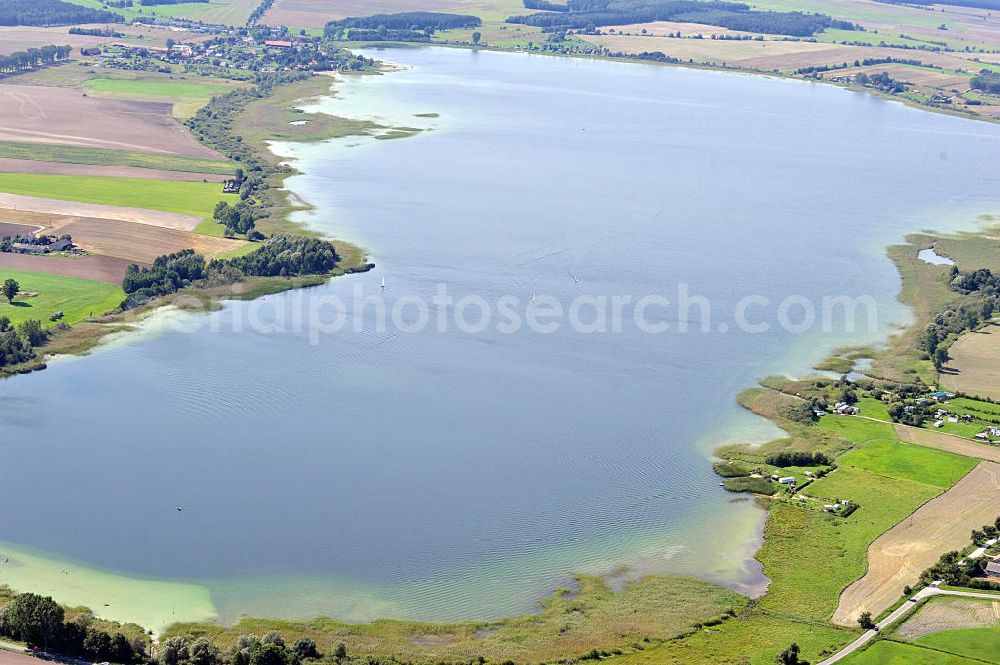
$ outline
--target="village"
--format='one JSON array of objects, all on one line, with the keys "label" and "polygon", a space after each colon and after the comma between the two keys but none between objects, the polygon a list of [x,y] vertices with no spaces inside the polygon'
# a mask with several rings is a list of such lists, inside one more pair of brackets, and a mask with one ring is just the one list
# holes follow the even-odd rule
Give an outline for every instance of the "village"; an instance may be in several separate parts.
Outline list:
[{"label": "village", "polygon": [[180,43],[168,39],[165,46],[154,46],[121,41],[82,50],[82,56],[96,58],[93,65],[112,69],[169,73],[195,73],[246,81],[248,72],[271,73],[281,71],[328,71],[338,68],[334,55],[339,47],[328,41],[302,32],[293,34],[285,27],[256,26],[250,29],[244,28],[206,27],[202,26],[196,38]]}]

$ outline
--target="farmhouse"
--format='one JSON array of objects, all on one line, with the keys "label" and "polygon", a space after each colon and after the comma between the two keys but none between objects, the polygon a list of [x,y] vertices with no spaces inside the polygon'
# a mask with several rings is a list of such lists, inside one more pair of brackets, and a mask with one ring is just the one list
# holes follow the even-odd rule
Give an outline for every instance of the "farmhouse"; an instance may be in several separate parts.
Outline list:
[{"label": "farmhouse", "polygon": [[23,253],[44,254],[68,250],[73,248],[72,240],[68,238],[60,238],[46,243],[40,239],[30,239],[29,241],[13,243],[12,246],[15,251]]},{"label": "farmhouse", "polygon": [[782,477],[778,479],[778,483],[789,485],[793,485],[797,482],[794,476],[789,476],[787,477]]},{"label": "farmhouse", "polygon": [[294,42],[282,40],[266,40],[264,43],[266,46],[278,48],[292,48]]},{"label": "farmhouse", "polygon": [[992,561],[988,562],[985,567],[985,571],[988,575],[993,576],[1000,576],[1000,557]]},{"label": "farmhouse", "polygon": [[939,391],[936,392],[932,393],[931,397],[937,401],[942,401],[956,397],[954,393]]}]

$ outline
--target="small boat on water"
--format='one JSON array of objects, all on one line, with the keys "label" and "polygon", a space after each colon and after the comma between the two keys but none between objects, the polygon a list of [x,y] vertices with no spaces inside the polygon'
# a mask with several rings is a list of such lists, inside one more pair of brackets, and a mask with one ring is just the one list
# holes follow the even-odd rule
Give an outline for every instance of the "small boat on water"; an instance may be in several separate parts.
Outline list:
[{"label": "small boat on water", "polygon": [[534,293],[533,291],[532,296],[530,302],[530,304],[534,304],[536,301],[537,300],[535,291]]},{"label": "small boat on water", "polygon": [[384,290],[386,286],[385,282],[385,278],[383,275],[381,282],[381,289],[383,289]]}]

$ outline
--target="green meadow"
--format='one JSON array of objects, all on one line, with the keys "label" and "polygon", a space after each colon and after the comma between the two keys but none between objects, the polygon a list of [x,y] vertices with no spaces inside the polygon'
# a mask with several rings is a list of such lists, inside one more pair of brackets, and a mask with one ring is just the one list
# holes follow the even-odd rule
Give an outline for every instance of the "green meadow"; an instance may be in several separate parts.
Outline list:
[{"label": "green meadow", "polygon": [[230,162],[223,160],[215,160],[127,151],[70,146],[48,145],[7,141],[0,141],[0,157],[6,158],[50,162],[106,166],[123,166],[185,172],[225,175],[233,174],[234,167]]},{"label": "green meadow", "polygon": [[140,18],[144,16],[173,17],[204,21],[204,22],[239,26],[244,25],[252,12],[260,4],[260,0],[211,0],[207,3],[182,3],[174,5],[162,5],[143,7],[136,1],[132,7],[120,8],[110,7],[98,0],[68,0],[72,3],[97,9],[104,9],[118,13],[131,19]]},{"label": "green meadow", "polygon": [[222,95],[238,87],[230,84],[183,80],[161,77],[148,78],[95,78],[85,82],[88,92],[100,96],[145,101],[164,101],[173,103],[173,115],[178,118],[190,118],[214,96]]},{"label": "green meadow", "polygon": [[2,173],[0,177],[0,191],[20,195],[89,203],[157,210],[203,217],[210,216],[217,202],[221,200],[236,201],[236,195],[222,193],[222,186],[217,183],[183,182],[103,177]]},{"label": "green meadow", "polygon": [[880,640],[864,650],[853,655],[842,662],[846,665],[982,665],[983,661],[903,643],[884,640]]},{"label": "green meadow", "polygon": [[[24,293],[38,293],[29,297],[17,297],[12,304],[0,297],[0,316],[6,316],[15,324],[30,319],[40,320],[45,325],[50,325],[48,318],[58,311],[64,311],[63,323],[72,324],[87,318],[92,314],[98,316],[117,308],[125,296],[120,286],[101,282],[62,276],[0,268],[0,280],[15,279]],[[68,262],[74,259],[66,258]]]},{"label": "green meadow", "polygon": [[1000,622],[991,627],[985,627],[944,631],[926,635],[915,640],[915,644],[994,663],[1000,663]]},{"label": "green meadow", "polygon": [[977,460],[912,444],[903,443],[896,440],[872,441],[859,449],[846,454],[837,461],[842,468],[862,468],[883,477],[911,480],[943,489],[950,487],[975,467]]}]

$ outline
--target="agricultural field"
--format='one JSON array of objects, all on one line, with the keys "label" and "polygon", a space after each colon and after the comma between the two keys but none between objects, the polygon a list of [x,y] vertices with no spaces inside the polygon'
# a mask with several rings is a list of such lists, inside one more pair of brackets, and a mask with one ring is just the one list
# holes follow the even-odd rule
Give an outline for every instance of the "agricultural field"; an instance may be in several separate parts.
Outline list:
[{"label": "agricultural field", "polygon": [[879,640],[867,648],[842,661],[846,665],[982,665],[983,661],[952,654],[948,654],[935,650],[922,648],[914,645],[885,640]]},{"label": "agricultural field", "polygon": [[[128,8],[105,7],[130,19],[140,18],[144,16],[175,17],[201,21],[209,23],[239,26],[244,25],[253,11],[260,4],[260,0],[211,0],[207,3],[183,3],[175,5],[161,5],[149,7],[136,6]],[[102,8],[101,0],[67,0],[79,5],[95,8]]]},{"label": "agricultural field", "polygon": [[59,216],[52,216],[46,221],[45,232],[54,235],[70,234],[75,244],[90,252],[108,257],[114,257],[141,264],[151,264],[157,256],[190,248],[209,258],[234,252],[250,244],[243,241],[210,236],[194,232],[117,220]]},{"label": "agricultural field", "polygon": [[63,323],[72,324],[92,316],[98,316],[116,308],[125,296],[120,286],[96,281],[17,270],[0,267],[0,277],[4,279],[13,278],[20,284],[22,294],[15,298],[12,304],[0,298],[0,316],[6,316],[16,323],[33,318],[47,324],[50,316],[59,311],[64,312]]},{"label": "agricultural field", "polygon": [[173,116],[180,119],[188,118],[194,115],[198,109],[206,105],[213,96],[224,94],[241,85],[222,82],[204,82],[198,79],[180,80],[158,76],[137,78],[109,78],[99,77],[88,80],[85,84],[88,96],[92,95],[100,97],[141,101],[170,102],[173,106]]},{"label": "agricultural field", "polygon": [[[893,637],[913,641],[938,633],[968,629],[1000,627],[1000,599],[994,601],[954,597],[936,597],[929,600],[914,614],[893,631]],[[1000,654],[1000,646],[995,653]]]},{"label": "agricultural field", "polygon": [[24,173],[54,175],[89,176],[162,180],[172,180],[192,182],[212,182],[221,183],[228,179],[226,175],[219,175],[203,173],[142,168],[123,166],[92,165],[15,159],[0,157],[0,173]]},{"label": "agricultural field", "polygon": [[[199,219],[210,216],[217,202],[224,200],[235,202],[236,195],[223,195],[221,185],[214,183],[161,181],[141,179],[2,173],[0,177],[0,191],[19,196],[87,203],[99,205],[153,210],[174,213]],[[91,215],[99,218],[104,215]]]},{"label": "agricultural field", "polygon": [[17,51],[24,51],[30,48],[36,48],[51,44],[64,44],[72,46],[76,49],[94,46],[108,41],[108,38],[84,35],[70,35],[65,27],[0,26],[0,55],[8,55]]},{"label": "agricultural field", "polygon": [[1000,463],[1000,446],[993,446],[933,430],[918,428],[896,423],[895,428],[900,440],[926,447],[976,458]]},{"label": "agricultural field", "polygon": [[263,22],[272,25],[283,25],[295,28],[322,28],[329,21],[350,16],[366,16],[375,14],[414,11],[437,11],[477,15],[486,22],[502,22],[506,17],[527,12],[520,0],[276,0],[273,7],[265,14]]},{"label": "agricultural field", "polygon": [[84,96],[81,91],[72,88],[2,83],[0,87],[0,141],[99,149],[181,156],[207,160],[222,160],[221,155],[197,142],[171,115],[172,104],[105,99]]},{"label": "agricultural field", "polygon": [[989,627],[960,629],[931,634],[915,641],[916,644],[993,663],[1000,663],[1000,622]]},{"label": "agricultural field", "polygon": [[[860,613],[866,610],[878,615],[899,598],[905,585],[915,585],[922,571],[934,564],[943,552],[961,548],[967,543],[971,529],[993,521],[1000,512],[1000,465],[982,461],[976,468],[943,494],[923,505],[911,515],[877,538],[869,548],[867,573],[844,591],[833,620],[836,624],[853,625]],[[946,457],[941,465],[951,465],[957,471],[953,456],[924,448],[925,453]]]},{"label": "agricultural field", "polygon": [[[154,177],[165,179],[201,180],[232,176],[235,167],[229,162],[219,159],[194,158],[150,153],[56,145],[46,145],[6,141],[0,141],[0,159],[21,162],[18,172],[31,173],[45,173],[49,163],[65,167],[75,166],[124,169],[119,177],[130,177],[124,173],[135,173],[135,177]],[[102,175],[95,172],[90,175]]]},{"label": "agricultural field", "polygon": [[63,276],[120,285],[131,261],[117,257],[93,255],[69,257],[57,256],[42,256],[14,253],[0,253],[0,270],[9,269]]},{"label": "agricultural field", "polygon": [[949,349],[950,359],[943,370],[941,379],[943,384],[952,390],[993,399],[1000,399],[1000,325],[992,324],[978,330],[967,333],[958,339]]}]

